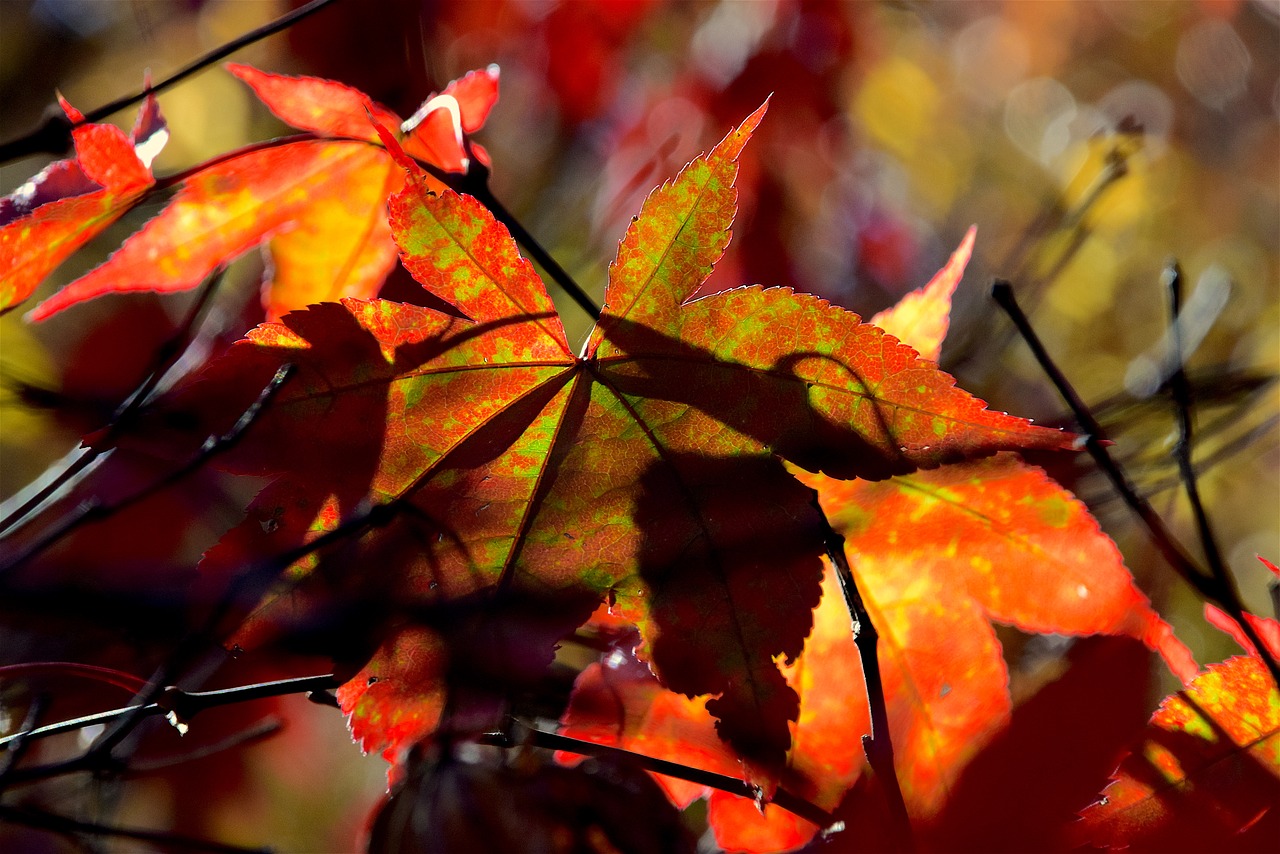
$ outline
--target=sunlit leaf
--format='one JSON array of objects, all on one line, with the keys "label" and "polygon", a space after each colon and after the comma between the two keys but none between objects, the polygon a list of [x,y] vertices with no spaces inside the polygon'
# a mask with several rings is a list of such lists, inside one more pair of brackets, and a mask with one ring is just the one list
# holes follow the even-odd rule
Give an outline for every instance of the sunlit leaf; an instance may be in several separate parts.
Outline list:
[{"label": "sunlit leaf", "polygon": [[[322,563],[294,568],[300,586],[274,601],[284,614],[311,591],[330,591],[337,604],[381,602],[395,620],[418,620],[444,635],[450,658],[507,632],[497,607],[483,631],[469,628],[461,645],[441,605],[472,597],[543,606],[514,611],[519,626],[542,620],[523,648],[529,672],[549,662],[555,639],[573,631],[605,597],[642,629],[643,654],[667,686],[687,696],[716,695],[706,703],[721,736],[761,774],[782,767],[799,701],[774,662],[798,657],[819,597],[821,530],[809,491],[786,473],[779,458],[847,477],[879,478],[1017,447],[1069,448],[1072,437],[987,409],[914,351],[843,310],[786,289],[742,288],[685,304],[723,250],[734,211],[736,159],[764,109],[652,195],[626,235],[611,270],[604,315],[581,358],[573,357],[546,291],[499,224],[476,201],[446,192],[435,196],[417,175],[391,202],[391,223],[407,266],[431,292],[454,303],[466,320],[407,305],[351,300],[293,313],[258,329],[191,387],[187,400],[202,425],[242,410],[282,362],[298,370],[227,462],[242,472],[287,474],[228,543],[211,564],[230,568],[260,554],[278,554],[374,504],[393,503],[396,519],[343,548],[352,565],[392,569],[331,577]],[[401,747],[398,736],[357,719],[369,749]],[[400,654],[384,656],[379,679],[418,685],[393,667]],[[261,519],[295,519],[291,507],[335,510],[264,529]]]},{"label": "sunlit leaf", "polygon": [[[370,297],[376,294],[395,262],[396,252],[387,221],[386,199],[403,187],[404,173],[381,146],[373,122],[398,126],[399,118],[358,91],[333,81],[268,74],[244,65],[231,64],[228,69],[247,84],[282,119],[317,138],[248,149],[211,162],[183,181],[173,200],[103,264],[41,303],[31,314],[39,321],[88,298],[128,291],[172,292],[194,288],[215,268],[263,244],[268,261],[262,296],[269,317],[275,318],[292,309],[347,296]],[[462,169],[461,137],[454,133],[453,114],[468,131],[479,128],[497,96],[497,68],[467,75],[427,102],[436,106],[405,139],[406,149],[452,172]]]},{"label": "sunlit leaf", "polygon": [[[155,183],[150,164],[169,136],[153,95],[146,98],[130,136],[110,124],[83,123],[72,130],[76,159],[55,162],[0,202],[0,310],[9,308],[27,299],[43,279],[66,258],[118,219]],[[83,122],[83,115],[63,99],[62,108],[71,122]]]}]

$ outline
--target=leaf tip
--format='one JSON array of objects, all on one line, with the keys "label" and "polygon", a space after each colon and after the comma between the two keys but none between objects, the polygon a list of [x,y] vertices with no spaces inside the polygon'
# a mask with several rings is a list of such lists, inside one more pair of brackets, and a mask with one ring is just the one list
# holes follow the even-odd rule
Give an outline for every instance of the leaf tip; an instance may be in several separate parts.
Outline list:
[{"label": "leaf tip", "polygon": [[261,76],[263,72],[253,66],[244,63],[232,62],[226,62],[223,66],[226,71],[246,83],[250,83],[250,78]]},{"label": "leaf tip", "polygon": [[77,109],[71,105],[60,91],[55,92],[59,104],[70,121],[74,124],[85,123],[85,116]]},{"label": "leaf tip", "polygon": [[772,93],[758,108],[749,115],[715,147],[712,154],[721,156],[732,162],[736,162],[746,144],[750,139],[768,110],[772,96]]}]

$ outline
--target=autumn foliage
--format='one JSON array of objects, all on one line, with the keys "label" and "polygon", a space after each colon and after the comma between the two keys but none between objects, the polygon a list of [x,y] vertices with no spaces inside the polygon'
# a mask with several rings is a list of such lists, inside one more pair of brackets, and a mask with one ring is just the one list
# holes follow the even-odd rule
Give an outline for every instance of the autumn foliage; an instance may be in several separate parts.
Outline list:
[{"label": "autumn foliage", "polygon": [[[1246,654],[1201,668],[1144,594],[1084,503],[1019,453],[1078,453],[1083,437],[990,409],[937,367],[955,292],[979,235],[972,229],[937,277],[870,320],[787,286],[705,287],[732,239],[739,174],[771,106],[766,102],[648,195],[617,246],[596,323],[580,347],[567,336],[548,288],[485,185],[491,158],[473,139],[498,101],[498,67],[473,71],[431,96],[408,122],[348,85],[231,64],[226,68],[297,134],[225,154],[177,176],[157,179],[150,165],[167,134],[156,98],[147,96],[132,133],[90,122],[64,101],[76,148],[0,203],[0,307],[24,311],[32,324],[125,291],[168,293],[213,286],[222,267],[258,246],[266,253],[260,324],[84,440],[87,454],[146,452],[156,474],[226,472],[243,497],[190,578],[190,625],[206,646],[290,668],[319,656],[334,663],[336,700],[359,747],[387,758],[395,791],[369,828],[374,850],[433,845],[420,827],[435,791],[508,799],[543,825],[575,827],[538,790],[583,803],[622,851],[629,833],[655,850],[692,844],[673,816],[641,832],[577,774],[603,774],[564,744],[552,764],[472,771],[448,764],[449,752],[522,721],[559,717],[560,735],[746,782],[756,798],[656,772],[657,785],[677,809],[707,797],[707,825],[726,851],[879,850],[904,844],[884,821],[898,789],[918,847],[930,850],[1255,847],[1275,832],[1280,791],[1280,698],[1262,657],[1280,655],[1277,623],[1249,618],[1270,650],[1259,650],[1221,610],[1209,617],[1244,645]],[[5,533],[3,572],[28,581],[94,536],[94,527],[58,532],[71,507],[59,500]],[[1015,706],[998,626],[1076,641],[1057,681]],[[101,265],[30,306],[37,288],[59,264],[161,188],[173,195]],[[855,585],[878,637],[878,677],[868,680],[845,593]],[[598,778],[664,817],[667,806],[635,769]],[[1185,686],[1146,717],[1150,652]],[[378,297],[397,262],[422,286],[413,302]],[[893,747],[895,787],[868,765],[866,735]],[[133,502],[127,491],[102,499],[104,525]],[[882,695],[889,731],[874,731],[867,692]],[[450,840],[474,840],[469,829],[434,816]],[[779,792],[812,808],[806,817],[779,805]],[[843,539],[844,561],[827,553],[833,531]]]}]

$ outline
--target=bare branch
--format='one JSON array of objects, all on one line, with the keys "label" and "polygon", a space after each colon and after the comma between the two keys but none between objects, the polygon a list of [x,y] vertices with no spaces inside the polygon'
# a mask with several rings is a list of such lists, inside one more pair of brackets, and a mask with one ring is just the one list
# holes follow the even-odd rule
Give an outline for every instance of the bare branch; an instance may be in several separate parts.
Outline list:
[{"label": "bare branch", "polygon": [[1243,607],[1233,579],[1216,575],[1201,568],[1189,555],[1144,497],[1140,495],[1122,468],[1110,455],[1105,434],[1087,406],[1049,355],[1016,300],[1009,282],[996,279],[992,289],[992,297],[1006,312],[1086,434],[1085,447],[1129,508],[1144,524],[1153,543],[1179,575],[1204,599],[1214,603],[1227,612],[1258,649],[1274,681],[1280,685],[1280,667],[1270,654],[1253,627],[1243,616]]},{"label": "bare branch", "polygon": [[893,836],[897,850],[908,852],[916,850],[910,820],[896,773],[894,751],[890,735],[887,707],[877,653],[879,635],[866,608],[844,550],[845,539],[832,528],[815,495],[814,502],[824,526],[824,543],[828,557],[836,569],[848,611],[852,620],[855,643],[862,668],[871,722],[871,732],[863,736],[862,744],[872,770],[881,781],[888,803]]},{"label": "bare branch", "polygon": [[150,94],[160,92],[173,86],[244,47],[290,27],[336,1],[332,0],[313,0],[269,23],[223,45],[196,59],[160,82],[147,86],[132,94],[119,98],[86,113],[82,122],[72,123],[60,110],[51,109],[40,126],[19,137],[0,144],[0,163],[39,153],[62,154],[70,147],[74,128],[83,124],[100,122],[114,113],[142,100]]}]

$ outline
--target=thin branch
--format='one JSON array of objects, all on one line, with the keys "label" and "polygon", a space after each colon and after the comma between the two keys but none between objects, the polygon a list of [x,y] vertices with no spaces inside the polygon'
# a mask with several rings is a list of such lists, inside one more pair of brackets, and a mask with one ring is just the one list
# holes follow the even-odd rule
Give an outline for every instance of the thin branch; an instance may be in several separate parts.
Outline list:
[{"label": "thin branch", "polygon": [[6,755],[3,766],[0,770],[0,791],[2,791],[9,776],[22,760],[31,743],[30,733],[35,729],[49,702],[48,696],[42,693],[36,695],[29,706],[22,725],[22,730],[3,744]]},{"label": "thin branch", "polygon": [[202,285],[190,310],[173,335],[159,347],[153,359],[154,367],[139,385],[117,409],[96,445],[86,447],[80,455],[0,522],[0,535],[23,522],[52,496],[68,484],[103,454],[110,442],[132,423],[155,388],[184,352],[200,319],[224,277],[226,267],[219,267],[210,274]]},{"label": "thin branch", "polygon": [[1217,605],[1227,612],[1257,648],[1274,681],[1280,685],[1280,667],[1251,624],[1243,616],[1243,606],[1232,580],[1207,573],[1188,554],[1144,497],[1139,494],[1127,475],[1106,449],[1108,444],[1102,429],[1086,405],[1050,356],[1019,306],[1009,282],[997,279],[992,286],[992,297],[1005,311],[1086,434],[1085,447],[1129,508],[1143,523],[1152,542],[1175,570],[1204,599]]},{"label": "thin branch", "polygon": [[853,626],[854,638],[862,668],[870,716],[871,732],[862,738],[864,751],[873,772],[881,781],[890,812],[891,831],[896,850],[908,852],[915,850],[912,827],[896,772],[894,751],[890,735],[888,715],[877,652],[879,635],[870,617],[845,554],[845,540],[830,524],[815,495],[813,501],[824,527],[824,546],[828,557],[835,567]]},{"label": "thin branch", "polygon": [[1085,434],[1085,446],[1099,467],[1111,481],[1125,503],[1146,526],[1155,544],[1175,570],[1204,597],[1216,600],[1218,593],[1168,529],[1107,451],[1108,440],[1102,427],[1047,352],[1017,303],[1010,282],[996,279],[992,288],[992,297],[1009,316],[1043,370],[1060,394]]},{"label": "thin branch", "polygon": [[489,170],[473,156],[468,173],[462,177],[451,174],[446,182],[452,189],[472,195],[493,214],[494,218],[508,228],[512,236],[564,291],[595,321],[600,321],[601,309],[586,292],[520,222],[493,194],[488,185]]},{"label": "thin branch", "polygon": [[95,497],[82,502],[42,536],[12,559],[0,566],[0,576],[14,571],[42,553],[82,526],[94,521],[101,521],[171,486],[192,474],[214,457],[231,449],[266,408],[292,373],[294,366],[287,364],[279,369],[257,398],[225,434],[208,437],[196,457],[183,466],[112,504],[103,503]]},{"label": "thin branch", "polygon": [[[97,741],[83,758],[87,763],[106,756],[125,738],[142,718],[144,709],[164,693],[176,674],[188,665],[189,661],[219,639],[223,628],[222,623],[236,605],[245,601],[258,602],[283,569],[306,557],[368,528],[389,524],[401,510],[404,501],[398,499],[384,504],[374,505],[311,541],[255,564],[239,576],[227,592],[223,594],[201,626],[184,637],[175,650],[151,677],[146,688],[135,697],[135,705],[128,708]],[[315,690],[324,691],[330,685]]]},{"label": "thin branch", "polygon": [[[91,726],[126,719],[137,721],[161,715],[170,716],[175,725],[186,724],[199,713],[207,709],[265,698],[329,690],[339,685],[332,673],[252,684],[233,688],[198,692],[186,692],[174,686],[164,687],[160,701],[137,705],[132,705],[22,731],[0,739],[0,748],[6,748],[12,743],[25,743],[79,730]],[[76,771],[93,770],[99,754],[90,752],[63,762],[12,771],[7,782],[11,784],[26,783]]]},{"label": "thin branch", "polygon": [[1171,394],[1178,422],[1179,436],[1175,451],[1178,467],[1195,520],[1207,563],[1211,574],[1227,582],[1230,578],[1215,535],[1201,499],[1196,472],[1192,462],[1193,426],[1193,412],[1192,391],[1185,369],[1180,317],[1182,304],[1182,270],[1175,260],[1169,264],[1163,276],[1169,295],[1171,319],[1170,330],[1175,366],[1169,380]]},{"label": "thin branch", "polygon": [[149,85],[134,93],[114,100],[86,113],[82,122],[73,123],[59,110],[49,110],[42,124],[20,137],[0,144],[0,163],[39,153],[62,154],[70,147],[73,129],[83,124],[100,122],[115,113],[144,99],[150,94],[164,91],[242,48],[287,28],[328,6],[337,0],[312,0],[306,4],[269,23],[223,45],[198,58],[158,83]]},{"label": "thin branch", "polygon": [[[542,730],[512,719],[511,725],[515,732],[485,734],[480,740],[484,744],[505,747],[528,744],[551,750],[560,750],[598,758],[618,759],[636,764],[648,771],[683,780],[757,801],[760,795],[759,789],[739,778],[707,771],[610,746],[598,744]],[[831,814],[808,801],[781,788],[777,788],[772,803],[830,832],[841,829],[841,824]]]},{"label": "thin branch", "polygon": [[219,854],[269,854],[270,848],[250,848],[191,837],[166,831],[116,826],[84,821],[44,810],[0,805],[0,820],[54,833],[71,836],[83,834],[138,840],[171,849],[181,849]]}]

